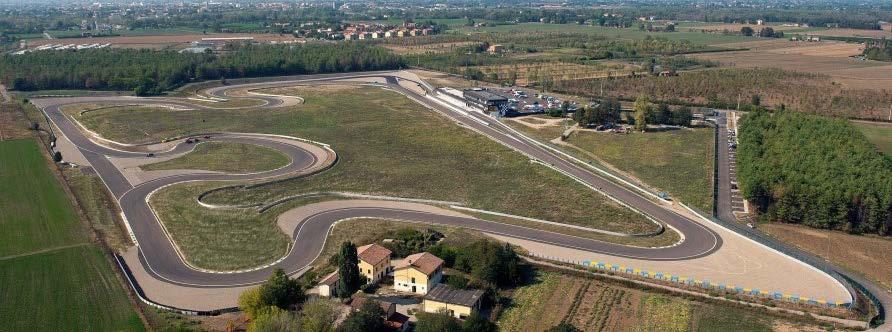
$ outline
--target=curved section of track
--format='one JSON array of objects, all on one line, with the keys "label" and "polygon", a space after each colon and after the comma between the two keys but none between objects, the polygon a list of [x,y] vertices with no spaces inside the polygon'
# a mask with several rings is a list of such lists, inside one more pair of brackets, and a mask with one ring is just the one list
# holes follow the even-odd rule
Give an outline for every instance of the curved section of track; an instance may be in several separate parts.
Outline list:
[{"label": "curved section of track", "polygon": [[[501,123],[485,116],[466,113],[432,102],[418,91],[404,87],[398,74],[390,72],[371,73],[319,75],[265,79],[265,81],[214,88],[207,91],[214,97],[228,99],[227,91],[234,89],[257,89],[339,81],[361,78],[378,78],[382,87],[393,90],[431,109],[437,110],[461,124],[534,159],[548,165],[654,219],[680,233],[683,239],[678,245],[664,248],[647,248],[627,246],[463,216],[435,213],[408,204],[404,207],[380,206],[357,206],[327,209],[298,219],[292,237],[294,242],[287,255],[273,265],[246,271],[222,273],[193,268],[184,259],[147,202],[153,192],[166,186],[193,181],[257,182],[300,176],[325,167],[319,164],[334,159],[319,152],[281,137],[231,133],[212,135],[211,140],[255,144],[278,150],[287,155],[292,161],[286,166],[272,171],[248,174],[198,173],[193,172],[159,178],[132,186],[109,158],[114,157],[145,158],[145,152],[127,151],[98,143],[86,135],[82,129],[60,110],[62,106],[81,103],[126,104],[163,104],[195,109],[212,107],[193,104],[184,99],[115,97],[87,97],[35,100],[63,135],[76,146],[100,176],[117,200],[138,244],[140,264],[155,278],[172,284],[202,288],[223,288],[257,284],[266,279],[274,268],[282,268],[292,274],[300,273],[316,259],[333,224],[341,220],[362,217],[391,219],[468,228],[487,233],[567,248],[619,257],[653,261],[680,261],[707,257],[722,248],[723,240],[717,232],[698,221],[681,215],[633,190],[596,175],[589,170],[501,127]],[[179,155],[190,152],[193,146],[181,142],[168,150],[155,152],[156,157]],[[281,107],[284,99],[271,95],[253,95],[247,98],[263,100],[264,108]],[[424,82],[417,82],[420,88],[432,92]]]}]

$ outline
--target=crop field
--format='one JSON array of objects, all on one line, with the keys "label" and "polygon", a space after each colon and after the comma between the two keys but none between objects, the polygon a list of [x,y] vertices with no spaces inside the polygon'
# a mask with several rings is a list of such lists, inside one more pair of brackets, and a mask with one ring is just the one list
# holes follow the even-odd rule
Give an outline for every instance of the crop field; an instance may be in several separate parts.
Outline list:
[{"label": "crop field", "polygon": [[36,141],[31,139],[0,141],[0,193],[0,230],[0,257],[16,255],[54,247],[71,245],[85,242],[84,234],[77,216],[59,183],[45,165],[45,160]]},{"label": "crop field", "polygon": [[686,72],[670,77],[644,77],[632,78],[622,77],[609,80],[584,80],[561,82],[556,89],[566,92],[586,96],[593,96],[603,84],[604,95],[628,99],[640,95],[650,96],[651,101],[663,101],[673,103],[692,103],[719,108],[735,109],[738,99],[744,106],[749,103],[753,95],[758,95],[763,106],[779,108],[783,104],[786,109],[821,115],[861,119],[886,119],[892,102],[892,90],[858,89],[849,89],[837,83],[833,77],[827,75],[795,71],[789,71],[773,68],[719,68]]},{"label": "crop field", "polygon": [[140,166],[144,170],[194,169],[234,173],[242,173],[266,171],[285,166],[289,163],[288,157],[278,151],[268,148],[249,144],[235,143],[203,142],[197,144],[193,152],[180,157],[162,162]]},{"label": "crop field", "polygon": [[467,41],[465,42],[454,42],[438,43],[414,45],[385,44],[385,47],[393,51],[394,53],[403,55],[407,54],[428,53],[428,52],[435,53],[445,53],[454,51],[459,48],[474,44],[474,42]]},{"label": "crop field", "polygon": [[70,38],[47,40],[49,39],[36,39],[30,40],[28,44],[29,48],[34,48],[42,45],[51,44],[72,44],[76,45],[97,43],[102,44],[108,43],[115,47],[140,48],[161,49],[171,47],[187,47],[192,41],[199,41],[203,38],[224,38],[253,37],[255,41],[262,42],[274,41],[297,40],[292,35],[265,34],[231,33],[224,33],[203,34],[199,31],[190,33],[188,30],[174,29],[169,29],[161,31],[157,30],[133,31],[124,35],[120,36],[85,38]]},{"label": "crop field", "polygon": [[871,142],[877,146],[877,148],[888,156],[892,157],[892,124],[886,123],[881,123],[859,122],[857,121],[852,124],[861,131],[867,138]]},{"label": "crop field", "polygon": [[[331,144],[341,159],[334,168],[313,177],[286,181],[247,190],[231,189],[215,192],[205,198],[210,203],[235,204],[257,204],[300,193],[320,191],[340,191],[463,202],[467,206],[580,225],[623,231],[646,231],[655,227],[640,215],[617,205],[600,195],[557,173],[531,163],[527,159],[500,145],[454,124],[438,114],[426,110],[392,92],[366,87],[306,87],[279,89],[273,92],[295,94],[306,98],[305,104],[289,109],[233,111],[211,111],[215,116],[204,117],[205,111],[172,112],[158,111],[146,117],[154,119],[153,123],[129,122],[141,126],[162,127],[170,131],[185,131],[194,124],[205,130],[224,130],[280,134],[306,138]],[[189,184],[161,189],[150,201],[193,264],[211,268],[232,268],[250,266],[275,259],[283,254],[289,239],[276,227],[274,216],[283,211],[278,208],[264,213],[209,210],[200,207],[192,198],[200,192],[220,184]],[[199,116],[180,116],[191,112]]]},{"label": "crop field", "polygon": [[0,300],[4,305],[0,306],[0,318],[8,331],[144,331],[142,322],[133,309],[121,285],[100,250],[87,242],[80,246],[10,259],[0,259]]},{"label": "crop field", "polygon": [[743,68],[774,68],[818,74],[827,75],[835,82],[848,89],[892,89],[892,66],[884,62],[859,60],[852,57],[861,54],[861,44],[832,41],[825,41],[813,43],[769,40],[762,42],[731,44],[741,47],[748,47],[750,50],[727,52],[698,54],[693,56],[700,59],[718,62],[728,66]]},{"label": "crop field", "polygon": [[888,289],[892,290],[892,265],[885,263],[892,260],[892,239],[874,236],[848,234],[843,232],[815,229],[796,225],[777,223],[761,223],[758,227],[763,231],[773,236],[852,270],[878,282]]},{"label": "crop field", "polygon": [[615,28],[573,24],[555,24],[533,23],[521,23],[523,24],[505,25],[500,25],[493,27],[487,27],[477,28],[465,27],[457,28],[457,31],[464,33],[505,32],[514,32],[518,33],[533,32],[578,32],[604,36],[609,38],[624,39],[643,39],[649,36],[656,38],[664,38],[670,40],[684,40],[700,44],[718,45],[719,44],[737,42],[756,39],[753,37],[749,37],[732,35],[710,34],[706,34],[698,32],[676,32],[668,33],[640,31],[636,28]]},{"label": "crop field", "polygon": [[90,242],[72,206],[55,177],[50,171],[36,141],[32,139],[19,139],[0,142],[0,210],[0,226],[4,231],[0,233],[0,304],[0,319],[10,331],[110,330],[143,331],[142,322],[133,309],[120,283],[100,250]]},{"label": "crop field", "polygon": [[498,325],[502,331],[544,331],[563,322],[568,323],[583,331],[725,331],[729,330],[754,331],[771,331],[774,318],[747,309],[699,303],[668,295],[649,294],[639,290],[627,288],[583,277],[570,276],[554,272],[539,272],[532,282],[515,290],[511,298],[511,305],[499,316]]},{"label": "crop field", "polygon": [[546,79],[553,81],[587,79],[626,75],[633,70],[640,70],[640,66],[614,61],[608,61],[589,64],[579,64],[556,61],[558,62],[534,63],[522,63],[506,65],[477,66],[472,68],[479,70],[489,77],[495,76],[500,80],[508,80],[512,75],[516,76],[516,85],[525,86]]}]

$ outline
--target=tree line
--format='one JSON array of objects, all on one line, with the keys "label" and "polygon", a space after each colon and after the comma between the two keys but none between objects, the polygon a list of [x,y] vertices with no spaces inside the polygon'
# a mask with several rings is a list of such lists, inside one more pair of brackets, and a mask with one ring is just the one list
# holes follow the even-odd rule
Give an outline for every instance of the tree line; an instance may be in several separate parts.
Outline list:
[{"label": "tree line", "polygon": [[[647,96],[653,101],[660,101],[672,104],[731,109],[736,109],[739,103],[742,109],[760,105],[751,105],[751,96],[760,96],[762,106],[788,109],[821,115],[876,120],[886,120],[892,103],[892,91],[873,89],[850,89],[834,83],[830,76],[766,68],[719,68],[680,73],[676,76],[662,77],[647,76],[633,77],[615,77],[604,79],[557,80],[553,90],[569,94],[599,98],[614,97],[624,100],[632,100],[641,94]],[[597,94],[603,88],[604,96]]]},{"label": "tree line", "polygon": [[801,224],[817,228],[834,229],[855,233],[892,234],[892,159],[885,157],[859,131],[846,121],[784,111],[773,114],[760,110],[744,116],[740,123],[738,161],[739,176],[742,193],[752,204],[763,219]]},{"label": "tree line", "polygon": [[128,49],[97,49],[73,51],[53,51],[35,52],[18,55],[4,55],[0,61],[0,81],[15,90],[78,89],[133,90],[139,95],[155,95],[193,81],[281,75],[309,74],[394,69],[404,66],[402,59],[380,47],[355,43],[337,43],[332,44],[278,45],[252,45],[234,46],[221,54],[204,53],[200,54]]}]

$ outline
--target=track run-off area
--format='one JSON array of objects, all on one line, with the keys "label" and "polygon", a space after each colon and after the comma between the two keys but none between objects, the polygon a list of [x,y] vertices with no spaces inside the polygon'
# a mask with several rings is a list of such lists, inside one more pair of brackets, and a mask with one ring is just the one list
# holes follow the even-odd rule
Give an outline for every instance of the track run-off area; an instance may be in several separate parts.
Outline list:
[{"label": "track run-off area", "polygon": [[[300,98],[259,93],[253,90],[304,85],[329,84],[362,84],[392,90],[472,130],[504,145],[540,164],[563,174],[646,216],[668,232],[678,232],[681,240],[671,246],[656,248],[630,246],[480,219],[444,204],[411,198],[363,197],[343,197],[293,208],[278,216],[278,227],[294,239],[288,253],[272,264],[239,271],[210,271],[191,266],[148,203],[152,194],[165,187],[186,182],[203,181],[219,182],[221,186],[266,182],[312,175],[337,166],[338,152],[324,143],[301,138],[255,133],[193,133],[203,141],[253,144],[279,151],[291,159],[287,165],[270,171],[242,174],[188,170],[133,172],[136,166],[173,158],[190,153],[196,144],[186,144],[186,137],[167,142],[136,146],[110,141],[90,131],[62,111],[62,107],[80,104],[123,105],[153,105],[185,109],[214,109],[209,103],[195,103],[193,98],[151,97],[81,97],[32,99],[54,126],[57,142],[65,160],[92,167],[116,199],[135,246],[120,254],[120,262],[138,293],[152,303],[181,310],[210,311],[235,307],[240,292],[264,281],[276,267],[294,276],[303,273],[317,259],[334,224],[342,220],[356,218],[378,218],[472,229],[522,247],[533,255],[620,272],[633,271],[636,275],[688,283],[705,283],[730,289],[740,288],[760,296],[777,297],[826,306],[847,305],[853,302],[852,288],[820,270],[726,228],[676,202],[665,201],[646,191],[578,161],[505,126],[497,119],[474,110],[431,86],[413,74],[404,71],[294,76],[244,80],[202,91],[202,98],[220,101],[250,98],[261,104],[242,108],[261,109],[293,106]],[[238,208],[203,204],[210,209]]]}]

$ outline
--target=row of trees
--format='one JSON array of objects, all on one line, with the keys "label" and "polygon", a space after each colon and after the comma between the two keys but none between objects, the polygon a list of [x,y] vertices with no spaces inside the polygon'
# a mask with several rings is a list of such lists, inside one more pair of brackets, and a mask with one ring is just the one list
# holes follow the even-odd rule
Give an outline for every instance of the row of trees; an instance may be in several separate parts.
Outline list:
[{"label": "row of trees", "polygon": [[855,128],[846,121],[783,111],[773,114],[760,110],[747,115],[741,120],[738,158],[740,183],[743,194],[766,220],[798,223],[818,228],[835,229],[856,233],[892,234],[892,159],[885,157]]},{"label": "row of trees", "polygon": [[[698,105],[716,108],[735,109],[739,103],[742,109],[749,108],[749,96],[759,95],[763,106],[780,109],[782,104],[789,109],[816,114],[852,118],[886,120],[892,103],[892,90],[846,88],[834,82],[829,76],[765,68],[723,68],[688,72],[669,77],[617,77],[606,79],[585,79],[556,81],[555,90],[571,94],[597,98],[616,97],[625,101],[643,94],[652,100],[676,104]],[[603,96],[598,93],[603,88]]]},{"label": "row of trees", "polygon": [[0,61],[0,81],[17,90],[76,89],[133,90],[139,95],[157,94],[195,80],[301,74],[308,74],[393,69],[403,66],[402,59],[383,48],[357,43],[282,45],[254,45],[236,46],[220,55],[183,53],[163,51],[124,49],[95,49],[91,50],[34,52],[20,55],[4,55]]},{"label": "row of trees", "polygon": [[884,61],[892,61],[892,43],[884,39],[870,44],[864,49],[863,54],[866,58],[873,60]]}]

